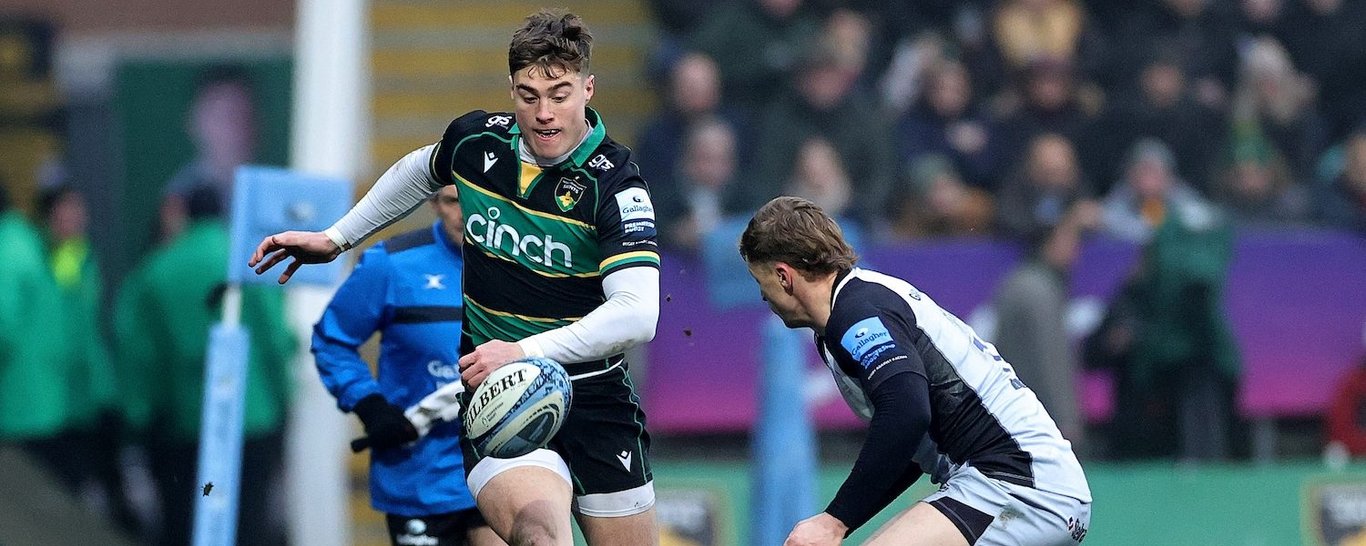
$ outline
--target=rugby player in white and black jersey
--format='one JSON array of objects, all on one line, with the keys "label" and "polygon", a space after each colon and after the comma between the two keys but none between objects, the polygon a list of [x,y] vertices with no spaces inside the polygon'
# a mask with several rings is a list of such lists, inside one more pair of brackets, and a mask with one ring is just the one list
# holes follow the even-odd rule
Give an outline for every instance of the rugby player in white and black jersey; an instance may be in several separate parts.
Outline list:
[{"label": "rugby player in white and black jersey", "polygon": [[739,249],[770,308],[791,328],[808,327],[814,331],[817,345],[850,408],[870,423],[866,440],[852,471],[824,512],[797,523],[784,544],[791,546],[835,545],[887,506],[925,473],[941,488],[888,522],[866,544],[880,545],[934,545],[979,544],[1063,545],[1079,543],[1085,536],[1091,515],[1091,496],[1083,471],[1071,448],[1032,391],[1018,379],[1010,365],[973,330],[906,281],[855,266],[856,257],[836,223],[815,204],[796,197],[778,197],[758,210],[741,237]]}]

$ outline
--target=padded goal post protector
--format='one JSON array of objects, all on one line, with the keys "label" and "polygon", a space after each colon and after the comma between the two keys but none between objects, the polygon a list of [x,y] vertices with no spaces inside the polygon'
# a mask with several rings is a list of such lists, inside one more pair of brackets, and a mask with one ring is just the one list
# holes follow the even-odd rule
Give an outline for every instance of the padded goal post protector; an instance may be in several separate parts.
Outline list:
[{"label": "padded goal post protector", "polygon": [[243,438],[244,403],[250,342],[248,332],[240,326],[225,325],[220,323],[211,328],[209,346],[205,364],[205,384],[196,487],[193,546],[231,546],[235,543]]},{"label": "padded goal post protector", "polygon": [[764,322],[762,333],[762,367],[759,408],[751,450],[751,539],[753,544],[780,544],[795,525],[816,512],[817,451],[814,427],[806,396],[807,369],[804,349],[810,341],[805,332],[787,328],[779,317],[771,315]]},{"label": "padded goal post protector", "polygon": [[[230,546],[235,543],[243,440],[243,424],[250,340],[249,332],[234,320],[214,325],[210,332],[206,357],[197,480],[196,486],[193,546]],[[283,264],[264,275],[257,275],[246,263],[263,238],[278,232],[291,230],[322,231],[349,209],[353,200],[350,181],[300,173],[285,169],[242,165],[235,174],[230,221],[230,251],[227,275],[230,295],[243,283],[275,283]],[[290,282],[330,286],[337,284],[344,272],[342,259],[330,263],[300,268]],[[240,298],[225,298],[225,305],[240,305]],[[239,316],[238,310],[232,308],[225,316]]]},{"label": "padded goal post protector", "polygon": [[[236,171],[231,220],[232,251],[228,274],[228,283],[274,283],[288,260],[264,275],[257,275],[246,263],[263,238],[279,232],[292,230],[323,231],[348,211],[353,203],[352,184],[347,180],[302,173],[286,169],[257,166],[242,166]],[[291,280],[291,284],[311,284],[329,286],[336,284],[344,273],[343,260],[338,259],[330,263],[309,265],[300,268]]]}]

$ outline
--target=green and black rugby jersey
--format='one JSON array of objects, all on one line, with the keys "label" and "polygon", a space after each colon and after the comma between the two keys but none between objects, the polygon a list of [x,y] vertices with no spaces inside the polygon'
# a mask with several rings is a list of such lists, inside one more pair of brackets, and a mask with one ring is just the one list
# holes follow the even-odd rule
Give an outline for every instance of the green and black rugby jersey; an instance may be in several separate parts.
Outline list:
[{"label": "green and black rugby jersey", "polygon": [[[652,200],[627,147],[611,140],[599,115],[590,108],[587,115],[591,128],[586,140],[561,164],[541,168],[519,160],[520,131],[511,113],[472,112],[452,121],[432,155],[431,172],[441,183],[457,185],[465,219],[464,250],[465,263],[464,286],[465,317],[461,353],[492,339],[514,341],[575,322],[606,301],[600,280],[611,272],[630,267],[660,267]],[[571,373],[583,373],[614,358],[571,368]]]}]

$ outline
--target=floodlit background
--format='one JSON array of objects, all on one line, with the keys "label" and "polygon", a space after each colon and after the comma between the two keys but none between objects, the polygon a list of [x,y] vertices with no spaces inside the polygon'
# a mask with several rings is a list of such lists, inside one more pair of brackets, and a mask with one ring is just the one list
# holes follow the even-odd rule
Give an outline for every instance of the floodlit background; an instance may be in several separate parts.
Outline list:
[{"label": "floodlit background", "polygon": [[[783,336],[764,328],[769,315],[733,248],[751,211],[780,193],[807,196],[838,216],[867,266],[903,276],[991,340],[1041,399],[1081,457],[1096,500],[1088,544],[1358,544],[1366,537],[1366,467],[1353,463],[1366,449],[1366,117],[1366,3],[1359,0],[600,0],[561,2],[583,17],[593,34],[594,100],[613,138],[630,146],[654,196],[664,250],[662,315],[655,341],[631,355],[632,372],[649,418],[665,544],[757,545],[766,513],[820,511],[854,462],[863,434],[803,335]],[[0,184],[7,194],[0,230],[0,544],[156,544],[160,521],[187,514],[203,484],[192,483],[203,350],[147,368],[127,365],[141,342],[173,337],[155,324],[172,314],[138,302],[176,285],[143,273],[168,249],[193,237],[191,189],[204,185],[230,196],[232,170],[242,163],[285,167],[354,181],[358,196],[398,157],[437,140],[450,120],[473,109],[509,110],[506,51],[511,31],[540,4],[489,0],[237,0],[0,0]],[[270,515],[238,535],[259,543],[386,545],[384,519],[367,504],[366,458],[344,447],[360,428],[321,388],[306,346],[329,290],[296,288],[259,295],[279,304],[249,382],[246,470],[265,484],[252,492]],[[784,479],[815,488],[809,506],[765,491]],[[374,240],[431,223],[425,207]],[[923,480],[893,505],[905,507],[931,490]],[[849,540],[857,544],[891,513],[890,509]],[[789,463],[814,452],[815,468]]]}]

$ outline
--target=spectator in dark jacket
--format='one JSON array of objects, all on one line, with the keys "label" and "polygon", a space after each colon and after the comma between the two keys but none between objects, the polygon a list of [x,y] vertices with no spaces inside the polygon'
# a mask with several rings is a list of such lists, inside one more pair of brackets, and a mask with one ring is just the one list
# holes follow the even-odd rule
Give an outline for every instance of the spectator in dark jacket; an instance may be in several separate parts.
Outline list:
[{"label": "spectator in dark jacket", "polygon": [[1029,146],[1028,153],[1020,169],[1002,185],[998,202],[997,216],[999,226],[1004,235],[1023,242],[1035,241],[1057,224],[1076,201],[1090,195],[1089,186],[1084,180],[1075,150],[1070,140],[1059,134],[1048,133],[1035,137]]},{"label": "spectator in dark jacket", "polygon": [[1019,102],[1007,106],[1000,116],[998,133],[1002,160],[1009,164],[1016,162],[1027,152],[1029,144],[1037,136],[1044,133],[1060,134],[1072,142],[1074,147],[1089,142],[1098,114],[1099,105],[1093,100],[1085,100],[1079,89],[1073,66],[1066,62],[1052,59],[1041,59],[1031,63],[1023,75],[1021,85],[1017,91]]},{"label": "spectator in dark jacket", "polygon": [[894,166],[889,124],[881,116],[874,103],[856,88],[857,74],[833,49],[818,45],[810,54],[794,77],[792,93],[770,101],[759,126],[754,173],[744,184],[747,206],[756,209],[782,190],[797,159],[800,147],[812,136],[819,136],[829,141],[838,152],[852,183],[853,201],[850,214],[862,222],[874,221],[883,209]]},{"label": "spectator in dark jacket", "polygon": [[899,120],[896,129],[899,162],[907,166],[926,154],[941,154],[947,156],[971,185],[990,191],[994,186],[994,177],[999,159],[993,141],[994,127],[976,111],[972,84],[969,73],[964,65],[955,61],[942,61],[931,68],[925,78],[919,101],[914,108]]},{"label": "spectator in dark jacket", "polygon": [[743,210],[737,201],[738,179],[737,137],[730,125],[718,118],[709,118],[693,123],[685,139],[673,183],[664,185],[650,185],[663,245],[671,249],[689,251],[696,250],[704,237],[730,216]]},{"label": "spectator in dark jacket", "polygon": [[632,156],[638,162],[642,175],[654,189],[676,184],[677,166],[683,151],[685,137],[700,120],[720,117],[736,128],[745,126],[744,116],[735,109],[724,106],[722,102],[720,76],[715,62],[705,54],[693,52],[683,55],[673,66],[665,107],[645,122]]},{"label": "spectator in dark jacket", "polygon": [[1172,150],[1179,175],[1196,188],[1206,192],[1210,187],[1210,177],[1219,152],[1224,146],[1228,125],[1223,114],[1196,101],[1191,93],[1184,61],[1171,49],[1154,53],[1142,70],[1137,93],[1112,94],[1108,110],[1100,124],[1102,128],[1095,132],[1097,143],[1092,149],[1101,155],[1095,162],[1099,194],[1109,190],[1109,181],[1121,178],[1125,153],[1142,138],[1153,138],[1168,144]]}]

